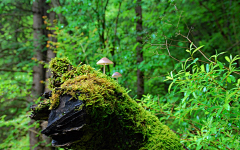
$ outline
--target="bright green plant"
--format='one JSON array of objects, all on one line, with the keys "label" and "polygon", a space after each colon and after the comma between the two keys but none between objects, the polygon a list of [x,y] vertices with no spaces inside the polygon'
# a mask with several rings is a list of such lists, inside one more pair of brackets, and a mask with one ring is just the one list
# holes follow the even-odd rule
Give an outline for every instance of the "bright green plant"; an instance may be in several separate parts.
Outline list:
[{"label": "bright green plant", "polygon": [[[141,101],[143,106],[147,109],[153,112],[164,122],[177,132],[181,137],[181,141],[190,149],[239,149],[240,132],[239,128],[240,124],[239,118],[240,116],[239,112],[240,108],[239,103],[240,89],[239,85],[240,83],[240,79],[236,79],[238,74],[235,62],[239,59],[239,56],[231,57],[225,56],[227,64],[218,61],[218,58],[222,53],[214,55],[208,59],[214,58],[210,63],[204,64],[199,63],[198,58],[194,58],[194,54],[201,48],[193,49],[191,44],[190,50],[187,50],[191,57],[182,64],[182,69],[175,75],[172,71],[166,79],[172,81],[169,87],[169,94],[161,98],[148,95]],[[224,66],[228,64],[228,67]]]},{"label": "bright green plant", "polygon": [[30,122],[30,118],[28,117],[26,111],[28,110],[24,110],[22,114],[11,120],[7,120],[5,119],[6,115],[0,117],[0,127],[3,127],[8,128],[9,131],[8,134],[7,138],[0,144],[0,149],[12,149],[21,150],[25,150],[29,149],[29,141],[28,130],[30,130],[30,128],[36,125],[36,123],[29,126],[28,123]]}]

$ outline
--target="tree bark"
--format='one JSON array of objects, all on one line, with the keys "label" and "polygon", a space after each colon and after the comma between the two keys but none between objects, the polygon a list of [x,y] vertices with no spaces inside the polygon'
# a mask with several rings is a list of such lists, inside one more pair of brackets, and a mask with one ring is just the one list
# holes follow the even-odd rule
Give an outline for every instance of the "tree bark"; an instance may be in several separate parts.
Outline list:
[{"label": "tree bark", "polygon": [[[48,16],[47,11],[50,7],[47,3],[46,5],[46,0],[37,0],[33,1],[32,9],[33,13],[33,27],[34,45],[35,49],[34,50],[34,57],[38,60],[36,61],[41,61],[46,63],[51,60],[49,59],[55,56],[51,50],[50,49],[46,49],[46,46],[47,42],[43,39],[48,36],[47,35],[49,32],[44,25],[43,15],[44,16]],[[44,84],[43,83],[50,75],[46,71],[46,70],[43,65],[38,63],[37,65],[33,67],[33,74],[32,95],[32,101],[40,96],[44,93],[46,89]],[[51,147],[46,147],[46,145],[50,143],[51,139],[50,138],[45,136],[46,135],[37,135],[41,133],[39,131],[47,127],[47,123],[43,121],[44,122],[40,122],[41,128],[34,128],[33,126],[29,132],[30,144],[30,149],[39,150],[47,150],[56,149]],[[34,120],[31,120],[30,124],[34,124]],[[51,19],[51,13],[50,15],[50,21]],[[33,146],[38,145],[35,147]]]},{"label": "tree bark", "polygon": [[[53,45],[50,46],[52,47],[48,47],[47,52],[46,63],[49,64],[49,62],[50,62],[52,58],[56,57],[56,55],[53,51],[52,49],[53,49],[57,48]],[[54,21],[56,18],[56,13],[52,11],[49,14],[49,18],[51,26],[52,27],[54,27]],[[50,36],[48,39],[48,41],[50,41],[56,43],[57,41],[57,40],[54,36]],[[51,74],[50,70],[47,70],[46,73],[46,79],[50,78]],[[56,35],[54,34],[55,30],[49,30],[48,33],[52,35]],[[46,86],[45,88],[45,93],[48,90]],[[46,82],[48,82],[47,80]]]},{"label": "tree bark", "polygon": [[[143,45],[142,30],[143,32],[142,19],[142,13],[141,0],[137,0],[137,5],[136,3],[135,11],[137,19],[136,29],[137,37],[136,39],[138,43],[138,46],[136,47],[137,57],[137,67],[143,60],[143,53],[142,49]],[[144,72],[137,68],[137,98],[140,99],[141,99],[143,94],[144,94]]]},{"label": "tree bark", "polygon": [[[41,5],[43,4],[44,0],[37,0],[33,1],[32,9],[33,13],[33,27],[34,45],[35,49],[34,51],[35,55],[34,56],[38,61],[43,60],[44,56],[43,52],[42,54],[43,44],[43,33],[42,26],[43,28],[42,13],[42,9]],[[45,71],[42,64],[39,64],[33,67],[33,76],[32,93],[33,99],[41,95],[44,91],[45,86],[41,83],[41,79],[43,82],[45,78]],[[40,136],[37,136],[39,132],[39,129],[32,127],[30,132],[29,130],[30,145],[30,149],[39,150],[43,148],[39,145],[34,148],[33,147],[41,141],[40,138]],[[34,120],[31,120],[30,124],[34,123]]]},{"label": "tree bark", "polygon": [[113,47],[111,51],[110,51],[113,58],[112,62],[113,60],[113,67],[117,66],[116,65],[116,62],[114,58],[116,57],[114,57],[115,53],[116,47],[117,44],[116,44],[118,40],[118,44],[120,44],[119,39],[117,35],[117,29],[120,12],[120,10],[122,2],[123,1],[119,2],[119,6],[118,13],[116,17],[115,27],[114,32],[114,38],[112,43]]},{"label": "tree bark", "polygon": [[[48,14],[47,15],[47,10],[54,6],[52,5],[46,5],[48,6],[44,7],[44,16],[47,16],[49,20],[51,25],[49,26],[54,27],[54,21],[56,18],[56,13],[52,11]],[[46,64],[49,64],[52,58],[56,57],[56,55],[53,51],[52,49],[56,47],[52,45],[47,48],[46,53],[45,60],[44,60]],[[50,70],[45,70],[45,86],[44,93],[50,91],[48,88],[48,79],[50,78],[51,74]],[[45,146],[46,144],[50,144],[52,140],[51,138],[46,136],[47,135],[42,134],[42,138],[45,142],[46,141],[42,146]],[[44,34],[46,38],[48,34],[54,35],[55,30],[43,30],[45,31]],[[42,121],[41,124],[42,130],[43,130],[47,127],[48,123],[47,121]],[[54,36],[50,36],[49,38],[48,36],[48,41],[50,41],[56,43],[57,41],[57,40]],[[44,150],[48,150],[55,149],[54,147],[45,147]],[[48,44],[47,42],[45,45]]]}]

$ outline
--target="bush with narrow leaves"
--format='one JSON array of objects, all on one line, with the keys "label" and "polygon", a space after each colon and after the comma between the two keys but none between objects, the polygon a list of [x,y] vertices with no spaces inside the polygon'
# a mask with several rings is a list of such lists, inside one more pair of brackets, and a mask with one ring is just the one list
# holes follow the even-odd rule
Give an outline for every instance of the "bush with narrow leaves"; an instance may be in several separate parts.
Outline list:
[{"label": "bush with narrow leaves", "polygon": [[181,70],[175,74],[172,71],[166,78],[171,81],[169,88],[169,94],[161,98],[148,95],[144,97],[141,101],[142,106],[157,115],[161,121],[170,126],[181,138],[181,142],[190,149],[240,149],[240,128],[239,130],[240,122],[240,107],[239,103],[240,89],[239,85],[240,83],[240,79],[236,79],[239,75],[238,71],[234,62],[238,60],[239,56],[231,57],[225,56],[226,63],[218,61],[218,57],[224,53],[214,55],[210,58],[212,62],[202,65],[198,58],[194,58],[194,53],[200,49],[189,48],[191,49],[186,51],[190,54],[190,58],[185,61],[181,66],[182,66]]}]

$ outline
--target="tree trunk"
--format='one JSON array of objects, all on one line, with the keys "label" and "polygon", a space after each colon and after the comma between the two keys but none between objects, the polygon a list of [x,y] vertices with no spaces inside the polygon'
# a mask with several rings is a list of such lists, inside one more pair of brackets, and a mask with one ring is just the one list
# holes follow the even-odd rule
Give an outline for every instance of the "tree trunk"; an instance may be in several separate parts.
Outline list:
[{"label": "tree trunk", "polygon": [[[52,52],[54,51],[52,49],[56,47],[52,45],[48,47],[46,52],[45,61],[46,65],[47,63],[48,65],[52,58],[56,57],[56,54]],[[44,16],[47,16],[50,22],[52,28],[53,26],[54,28],[54,21],[56,18],[56,13],[52,11],[48,14],[47,15],[47,10],[51,8],[50,7],[49,5],[46,7],[44,7]],[[44,93],[50,91],[48,88],[48,79],[50,78],[51,74],[50,70],[46,70],[45,73],[45,86]],[[45,142],[46,144],[41,145],[43,146],[47,144],[50,144],[52,140],[51,138],[46,136],[47,135],[42,134],[42,139],[47,142]],[[45,31],[44,34],[46,38],[48,34],[54,35],[55,30],[43,30]],[[42,121],[41,126],[43,131],[46,127],[47,127],[48,123],[47,121]],[[57,40],[54,36],[50,36],[49,38],[48,36],[48,41],[55,42],[56,44]],[[54,147],[45,147],[44,150],[48,150],[55,149]],[[51,7],[53,7],[52,4]],[[47,42],[46,44],[48,44]]]},{"label": "tree trunk", "polygon": [[[137,23],[136,28],[137,38],[138,46],[136,47],[137,55],[137,64],[139,67],[139,65],[143,60],[143,53],[142,49],[143,45],[142,33],[143,29],[142,24],[142,13],[141,0],[137,0],[137,4],[135,8],[135,11],[137,19]],[[142,71],[138,68],[137,71],[137,98],[140,99],[144,93],[144,72]]]},{"label": "tree trunk", "polygon": [[[34,56],[38,61],[43,60],[44,56],[43,52],[42,54],[43,44],[43,33],[42,26],[43,28],[42,13],[42,8],[41,6],[43,2],[43,0],[37,0],[33,1],[32,9],[33,13],[33,29],[34,43],[35,51],[34,49],[35,54]],[[41,95],[44,91],[45,86],[41,83],[41,79],[43,82],[45,78],[45,69],[44,69],[42,64],[39,64],[33,67],[33,78],[32,93],[33,99]],[[30,149],[32,150],[34,146],[34,145],[38,144],[41,140],[40,141],[40,136],[37,136],[37,132],[38,134],[40,129],[38,129],[33,127],[32,127],[30,132],[29,130],[30,145]],[[39,150],[43,148],[39,145],[35,147],[34,150]],[[31,120],[30,124],[32,124],[34,121],[35,120]]]},{"label": "tree trunk", "polygon": [[117,43],[118,40],[118,46],[120,44],[119,39],[117,35],[117,29],[120,12],[120,10],[122,2],[123,1],[119,2],[119,6],[118,13],[116,19],[114,33],[114,38],[112,43],[113,47],[111,51],[110,51],[113,58],[112,63],[113,61],[113,67],[117,66],[116,65],[116,61],[114,60],[117,58],[114,57]]},{"label": "tree trunk", "polygon": [[[51,60],[47,58],[53,57],[55,56],[50,49],[46,50],[46,43],[47,43],[44,39],[47,35],[49,33],[44,26],[44,22],[43,17],[49,15],[45,12],[50,8],[49,5],[47,5],[45,0],[37,0],[33,1],[32,9],[33,13],[33,27],[34,45],[35,49],[34,50],[35,55],[33,56],[38,60],[36,61],[41,61],[46,62]],[[44,64],[37,64],[37,65],[33,67],[33,75],[32,94],[33,98],[32,101],[42,95],[46,89],[44,84],[43,83],[44,80],[49,77],[49,75],[43,65]],[[30,149],[39,150],[49,150],[54,149],[51,147],[46,147],[46,145],[50,143],[51,141],[52,140],[44,135],[37,136],[43,128],[46,128],[47,124],[46,122],[40,122],[41,128],[36,128],[32,127],[30,132],[29,130],[30,145]],[[34,124],[34,120],[31,120],[30,124]],[[33,146],[38,145],[35,147]]]},{"label": "tree trunk", "polygon": [[[56,55],[53,51],[52,49],[57,48],[53,45],[52,45],[48,47],[47,52],[46,63],[49,64],[49,62],[50,62],[52,58],[56,57]],[[56,13],[52,11],[49,14],[49,18],[51,26],[52,27],[54,27],[54,21],[56,18]],[[50,36],[48,39],[48,41],[50,41],[56,43],[57,41],[57,40],[54,36]],[[47,70],[46,73],[46,79],[50,78],[51,74],[50,70]],[[48,34],[54,35],[55,30],[51,30],[47,32],[50,33]],[[45,92],[49,90],[47,89],[49,88],[45,87]],[[46,82],[48,82],[47,80]]]}]

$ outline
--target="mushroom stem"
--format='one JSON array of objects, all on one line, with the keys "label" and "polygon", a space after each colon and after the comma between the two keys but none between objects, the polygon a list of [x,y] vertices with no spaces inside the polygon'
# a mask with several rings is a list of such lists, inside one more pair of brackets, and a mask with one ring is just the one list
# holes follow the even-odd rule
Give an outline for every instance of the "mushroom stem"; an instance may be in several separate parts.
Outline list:
[{"label": "mushroom stem", "polygon": [[112,76],[114,78],[116,78],[118,84],[118,78],[122,76],[119,72],[115,72]]},{"label": "mushroom stem", "polygon": [[105,57],[103,58],[96,63],[99,65],[104,65],[103,74],[105,74],[105,65],[113,64],[113,62],[108,59]]},{"label": "mushroom stem", "polygon": [[104,65],[103,74],[105,74],[105,63]]}]

